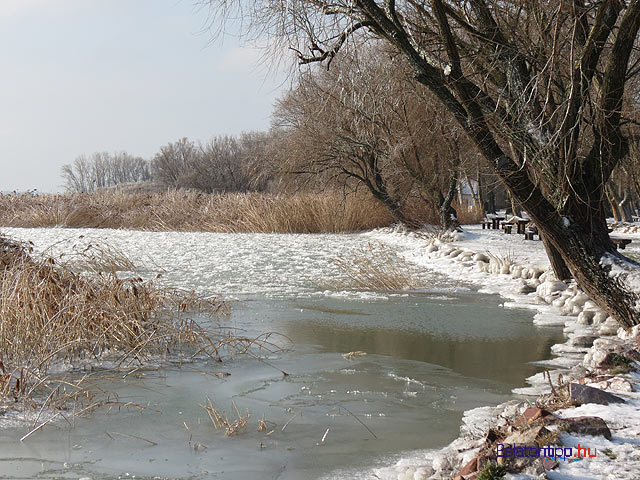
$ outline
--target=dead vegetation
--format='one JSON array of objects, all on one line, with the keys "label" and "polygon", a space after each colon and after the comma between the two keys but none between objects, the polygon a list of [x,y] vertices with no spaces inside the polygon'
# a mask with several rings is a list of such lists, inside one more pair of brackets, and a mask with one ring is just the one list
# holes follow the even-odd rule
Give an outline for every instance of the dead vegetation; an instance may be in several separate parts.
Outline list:
[{"label": "dead vegetation", "polygon": [[342,289],[353,289],[373,291],[393,291],[419,288],[421,282],[411,273],[411,268],[405,260],[389,249],[380,244],[369,243],[367,248],[361,250],[350,258],[339,256],[335,261],[344,278],[335,282],[335,287]]},{"label": "dead vegetation", "polygon": [[550,392],[547,394],[540,395],[536,401],[536,406],[547,410],[552,411],[573,406],[571,399],[569,388],[570,382],[566,381],[560,373],[557,378],[557,383],[555,386],[552,380],[551,375],[548,371],[544,371],[543,374],[550,387]]},{"label": "dead vegetation", "polygon": [[[27,405],[42,409],[74,403],[80,412],[90,409],[101,403],[85,390],[85,378],[78,373],[99,363],[102,368],[119,369],[154,364],[170,359],[210,358],[220,362],[224,357],[249,352],[253,347],[261,348],[269,344],[268,336],[255,339],[245,338],[221,327],[203,327],[193,320],[191,313],[206,311],[210,314],[226,312],[227,305],[212,298],[200,298],[194,294],[162,288],[139,277],[123,279],[114,274],[118,269],[132,267],[121,256],[109,257],[109,249],[95,249],[100,255],[93,257],[93,249],[77,252],[76,263],[79,259],[92,268],[81,274],[68,264],[51,257],[36,257],[29,246],[0,237],[0,369],[0,402]],[[71,372],[71,376],[51,374],[53,366],[58,370]]]},{"label": "dead vegetation", "polygon": [[[246,431],[247,422],[250,417],[250,414],[247,410],[243,416],[233,401],[231,401],[237,418],[231,420],[223,413],[218,412],[215,408],[213,403],[210,398],[207,398],[206,404],[201,406],[207,413],[215,429],[223,429],[226,435],[230,436],[241,433]],[[258,431],[261,431],[260,428],[263,423],[265,430],[267,425],[263,417],[258,426]]]},{"label": "dead vegetation", "polygon": [[106,228],[160,231],[206,231],[210,232],[305,233],[358,231],[389,225],[392,219],[383,206],[368,196],[359,194],[344,196],[341,192],[303,193],[289,195],[256,193],[240,194],[207,194],[189,191],[169,191],[161,193],[130,193],[115,191],[101,191],[89,194],[42,195],[30,193],[0,195],[0,225],[15,227],[49,227]]}]

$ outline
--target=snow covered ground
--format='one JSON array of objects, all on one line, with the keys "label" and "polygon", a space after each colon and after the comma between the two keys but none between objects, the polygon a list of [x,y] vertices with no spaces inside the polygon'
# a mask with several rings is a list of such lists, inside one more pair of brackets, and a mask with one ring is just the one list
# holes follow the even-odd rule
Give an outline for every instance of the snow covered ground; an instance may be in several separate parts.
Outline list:
[{"label": "snow covered ground", "polygon": [[[574,285],[567,286],[553,278],[542,242],[538,240],[525,240],[523,235],[504,233],[500,230],[484,230],[479,226],[467,226],[464,233],[451,243],[429,240],[416,234],[379,230],[366,234],[378,241],[402,247],[404,257],[408,260],[448,275],[454,279],[477,284],[481,292],[498,293],[505,298],[504,308],[529,308],[535,311],[534,320],[535,325],[564,325],[568,339],[566,343],[554,346],[552,350],[557,357],[545,364],[553,369],[552,378],[557,380],[559,373],[566,378],[579,378],[602,357],[603,353],[618,343],[632,342],[632,336],[625,332]],[[555,412],[562,417],[597,416],[605,420],[613,435],[611,440],[600,437],[561,434],[563,445],[575,447],[579,444],[597,449],[596,457],[574,462],[564,461],[555,470],[548,472],[546,478],[555,480],[610,479],[640,479],[640,375],[636,372],[624,376],[628,382],[615,385],[601,385],[627,401],[623,404],[606,406],[590,404]],[[417,452],[404,458],[392,466],[373,471],[362,477],[407,480],[452,478],[464,463],[474,457],[478,450],[477,446],[489,426],[504,423],[505,417],[517,414],[524,406],[516,401],[496,407],[483,407],[466,412],[461,429],[461,437],[442,450]],[[619,226],[611,236],[632,239],[624,253],[640,259],[640,227]],[[527,379],[530,387],[515,390],[514,394],[529,395],[532,403],[539,394],[549,390],[548,381],[539,374]],[[520,474],[504,477],[523,479],[537,477]],[[592,348],[593,337],[600,337]],[[630,383],[633,391],[626,391]]]}]

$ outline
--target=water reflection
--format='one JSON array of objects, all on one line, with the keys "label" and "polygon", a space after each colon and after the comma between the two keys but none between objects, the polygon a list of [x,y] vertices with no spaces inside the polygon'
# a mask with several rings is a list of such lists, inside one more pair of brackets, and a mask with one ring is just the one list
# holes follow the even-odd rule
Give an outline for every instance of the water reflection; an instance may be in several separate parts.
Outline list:
[{"label": "water reflection", "polygon": [[249,317],[252,312],[262,318],[262,325],[272,325],[274,329],[287,335],[296,344],[316,344],[325,352],[345,353],[358,350],[373,354],[440,365],[464,376],[495,381],[498,391],[508,391],[523,384],[526,377],[540,371],[539,367],[528,364],[549,355],[550,347],[564,338],[559,329],[540,328],[532,325],[530,311],[498,308],[499,296],[464,294],[446,297],[416,294],[395,296],[388,300],[362,302],[332,298],[286,302],[261,301],[255,304],[236,305],[236,315]]}]

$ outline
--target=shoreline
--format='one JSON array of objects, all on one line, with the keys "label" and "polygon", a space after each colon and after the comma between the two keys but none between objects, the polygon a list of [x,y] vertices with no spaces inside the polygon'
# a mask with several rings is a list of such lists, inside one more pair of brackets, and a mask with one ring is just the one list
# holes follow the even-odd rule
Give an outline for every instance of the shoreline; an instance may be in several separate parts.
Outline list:
[{"label": "shoreline", "polygon": [[[450,243],[434,239],[426,241],[418,234],[382,229],[368,233],[382,242],[405,246],[409,249],[404,255],[406,260],[447,275],[480,286],[479,293],[498,293],[505,299],[503,308],[527,308],[534,311],[533,326],[564,326],[566,342],[554,345],[550,353],[555,357],[535,364],[549,367],[550,380],[542,372],[526,379],[529,386],[513,389],[514,395],[530,397],[524,401],[514,399],[494,407],[489,406],[468,410],[463,416],[459,437],[440,450],[417,452],[391,466],[374,469],[375,478],[425,480],[448,479],[471,480],[479,477],[482,457],[487,457],[487,448],[497,443],[486,440],[489,430],[500,431],[507,435],[525,414],[527,408],[548,398],[553,385],[576,382],[589,385],[623,398],[626,403],[606,406],[592,403],[560,409],[552,412],[561,419],[585,415],[602,418],[614,434],[611,439],[563,431],[558,425],[562,421],[546,422],[549,430],[557,432],[557,442],[575,449],[580,443],[595,448],[599,455],[579,461],[559,460],[553,468],[540,470],[541,461],[533,467],[525,462],[503,477],[516,479],[545,478],[558,480],[608,478],[610,473],[615,472],[615,478],[639,478],[640,469],[640,442],[640,418],[633,420],[640,407],[640,375],[636,370],[636,360],[632,358],[629,371],[623,375],[609,375],[613,368],[604,368],[603,363],[613,351],[620,355],[633,349],[638,327],[628,334],[588,298],[573,282],[566,284],[557,280],[550,269],[544,250],[540,253],[535,241],[528,244],[513,242],[519,253],[504,251],[505,241],[512,242],[517,236],[467,226],[464,233]],[[478,246],[488,246],[483,252]]]}]

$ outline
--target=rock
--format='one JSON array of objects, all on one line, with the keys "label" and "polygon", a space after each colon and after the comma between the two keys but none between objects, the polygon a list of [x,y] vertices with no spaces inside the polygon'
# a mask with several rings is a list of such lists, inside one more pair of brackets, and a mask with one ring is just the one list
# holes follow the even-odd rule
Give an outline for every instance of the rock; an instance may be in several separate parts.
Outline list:
[{"label": "rock", "polygon": [[539,279],[542,275],[544,272],[545,271],[541,268],[536,266],[531,266],[533,267],[530,267],[531,278],[535,279]]},{"label": "rock", "polygon": [[598,325],[603,324],[606,320],[608,316],[606,312],[602,311],[598,311],[594,314],[593,321],[593,325]]},{"label": "rock", "polygon": [[599,360],[597,364],[597,368],[608,369],[620,368],[629,370],[629,369],[633,368],[634,361],[640,361],[640,352],[632,348],[616,351],[606,352]]},{"label": "rock", "polygon": [[554,459],[548,458],[546,457],[542,459],[544,468],[548,471],[553,469],[559,466],[559,462],[558,462]]},{"label": "rock", "polygon": [[454,258],[461,254],[463,250],[459,249],[453,249],[447,254],[450,258]]},{"label": "rock", "polygon": [[584,305],[589,299],[589,298],[586,294],[582,293],[577,293],[576,295],[567,302],[571,307],[572,308],[576,306],[581,307],[581,310]]},{"label": "rock", "polygon": [[539,426],[531,428],[520,431],[517,431],[511,434],[502,442],[504,445],[535,444],[537,440],[541,437],[550,433],[550,431],[543,426]]},{"label": "rock", "polygon": [[609,389],[620,392],[632,392],[633,388],[632,384],[627,380],[621,377],[614,377],[609,383]]},{"label": "rock", "polygon": [[557,423],[568,429],[570,432],[584,435],[599,436],[603,436],[610,441],[611,437],[611,433],[606,423],[602,418],[598,417],[582,416],[584,417],[576,417],[560,420]]},{"label": "rock", "polygon": [[528,475],[538,476],[544,474],[546,470],[544,464],[543,459],[539,457],[517,457],[510,460],[509,465],[509,470],[523,474]]},{"label": "rock", "polygon": [[617,396],[599,389],[576,383],[571,383],[569,386],[569,394],[572,403],[579,406],[580,405],[591,403],[606,405],[613,403],[625,403],[625,400]]},{"label": "rock", "polygon": [[438,246],[433,244],[430,244],[426,249],[427,253],[431,253],[438,250]]},{"label": "rock", "polygon": [[489,263],[490,260],[488,256],[484,254],[480,253],[476,253],[474,257],[473,258],[474,261],[478,262],[480,261],[484,262]]},{"label": "rock", "polygon": [[577,323],[581,325],[591,325],[596,312],[589,310],[583,310],[578,316]]},{"label": "rock", "polygon": [[512,270],[512,277],[515,278],[520,278],[522,275],[523,268],[521,266],[517,265],[515,265]]},{"label": "rock", "polygon": [[519,293],[524,294],[528,294],[536,292],[536,287],[530,286],[532,285],[525,284],[520,288]]},{"label": "rock", "polygon": [[618,330],[619,326],[618,322],[614,319],[609,316],[604,323],[600,326],[597,333],[602,336],[609,335],[616,335]]},{"label": "rock", "polygon": [[465,464],[461,470],[460,469],[459,475],[466,476],[478,470],[478,457],[475,457],[466,464]]},{"label": "rock", "polygon": [[532,424],[538,421],[553,415],[552,413],[546,410],[536,407],[529,407],[519,416],[515,420],[513,424],[518,427]]},{"label": "rock", "polygon": [[598,377],[594,382],[590,382],[589,385],[595,388],[617,391],[618,392],[633,392],[633,387],[629,381],[622,377],[617,376],[615,377]]},{"label": "rock", "polygon": [[559,308],[561,308],[564,306],[566,299],[562,297],[554,299],[550,302],[552,306]]},{"label": "rock", "polygon": [[546,281],[540,284],[537,288],[537,294],[543,297],[555,292],[562,291],[567,289],[567,285],[563,282],[555,281]]},{"label": "rock", "polygon": [[598,337],[594,336],[578,336],[570,339],[569,344],[576,347],[583,347],[587,348],[592,346],[594,342]]}]

